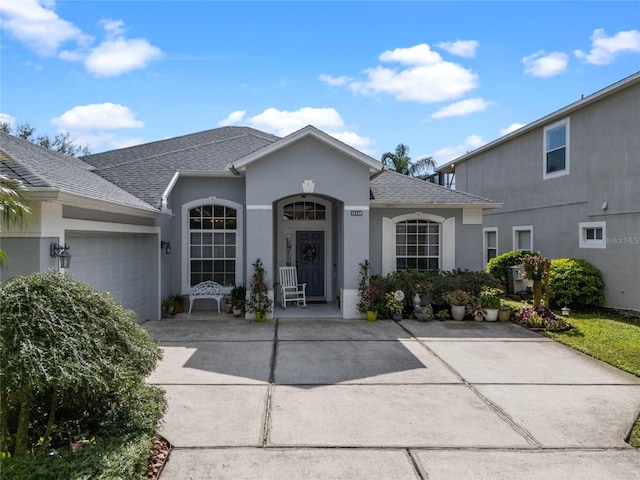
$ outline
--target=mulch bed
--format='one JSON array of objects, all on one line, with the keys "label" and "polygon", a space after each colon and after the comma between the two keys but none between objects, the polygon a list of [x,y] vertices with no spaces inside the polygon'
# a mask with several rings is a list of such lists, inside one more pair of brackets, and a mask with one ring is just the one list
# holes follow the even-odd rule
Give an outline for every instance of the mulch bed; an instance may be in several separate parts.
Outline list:
[{"label": "mulch bed", "polygon": [[157,434],[153,439],[153,446],[150,454],[149,463],[145,478],[149,480],[156,480],[158,479],[167,460],[171,449],[171,446],[167,440]]}]

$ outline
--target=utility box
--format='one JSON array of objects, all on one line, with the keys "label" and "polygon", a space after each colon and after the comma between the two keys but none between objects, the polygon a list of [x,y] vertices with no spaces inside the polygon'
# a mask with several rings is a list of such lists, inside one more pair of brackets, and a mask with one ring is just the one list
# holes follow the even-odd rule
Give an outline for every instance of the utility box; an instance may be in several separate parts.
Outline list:
[{"label": "utility box", "polygon": [[513,294],[517,294],[523,292],[527,290],[523,280],[524,268],[522,265],[518,265],[509,267],[507,274],[508,274],[508,279],[507,285],[508,293]]}]

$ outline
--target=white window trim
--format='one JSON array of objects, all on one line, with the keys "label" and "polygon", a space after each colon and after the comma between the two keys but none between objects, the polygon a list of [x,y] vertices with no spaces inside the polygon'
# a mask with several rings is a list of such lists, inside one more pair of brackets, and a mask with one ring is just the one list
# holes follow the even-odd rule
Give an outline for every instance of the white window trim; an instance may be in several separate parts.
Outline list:
[{"label": "white window trim", "polygon": [[[606,249],[606,221],[602,221],[600,222],[580,222],[578,231],[579,239],[579,248]],[[602,240],[586,240],[586,230],[591,228],[602,228]]]},{"label": "white window trim", "polygon": [[190,284],[190,257],[189,216],[190,209],[200,205],[218,205],[230,207],[236,209],[237,213],[236,224],[236,267],[235,272],[236,280],[236,284],[241,283],[244,277],[244,266],[243,262],[244,258],[244,214],[242,205],[232,201],[211,197],[206,197],[186,203],[182,205],[182,268],[181,289],[183,293],[189,292]]},{"label": "white window trim", "polygon": [[512,250],[517,250],[521,248],[517,244],[517,233],[523,231],[529,231],[531,240],[530,250],[534,252],[533,230],[533,226],[529,225],[530,226],[516,226],[512,227]]},{"label": "white window trim", "polygon": [[[542,157],[543,163],[543,178],[544,180],[558,177],[570,174],[570,118],[566,118],[543,128],[543,153]],[[559,127],[565,124],[566,130],[565,159],[565,169],[554,172],[547,173],[547,131]]]},{"label": "white window trim", "polygon": [[495,245],[496,253],[496,257],[499,253],[498,246],[498,227],[488,227],[483,229],[483,264],[486,266],[489,260],[487,256],[487,250],[488,248],[486,234],[488,232],[495,232],[496,236],[496,247]]},{"label": "white window trim", "polygon": [[383,276],[396,271],[396,245],[395,224],[407,220],[427,220],[440,223],[440,271],[447,271],[455,269],[455,217],[446,218],[431,214],[420,212],[400,215],[392,218],[382,217],[382,264]]}]

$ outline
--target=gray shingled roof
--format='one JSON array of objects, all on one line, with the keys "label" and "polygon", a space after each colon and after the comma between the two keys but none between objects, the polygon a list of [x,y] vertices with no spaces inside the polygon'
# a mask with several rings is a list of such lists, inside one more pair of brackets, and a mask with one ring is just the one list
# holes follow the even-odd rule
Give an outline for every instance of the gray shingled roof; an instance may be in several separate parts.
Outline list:
[{"label": "gray shingled roof", "polygon": [[481,205],[492,204],[496,207],[500,205],[489,199],[454,190],[426,181],[404,175],[391,171],[385,171],[370,182],[371,198],[370,202],[372,206],[399,205],[419,205],[423,204],[446,205]]},{"label": "gray shingled roof", "polygon": [[97,173],[106,179],[118,185],[152,205],[158,206],[163,192],[169,184],[174,174],[178,171],[229,172],[227,165],[276,141],[280,138],[248,127],[223,127],[220,128],[135,146],[83,157],[83,160],[95,167]]},{"label": "gray shingled roof", "polygon": [[49,188],[72,194],[98,199],[120,205],[142,209],[149,211],[156,210],[148,204],[91,171],[92,167],[80,159],[62,155],[13,136],[0,132],[0,173],[10,178],[19,179],[25,187],[40,188]]}]

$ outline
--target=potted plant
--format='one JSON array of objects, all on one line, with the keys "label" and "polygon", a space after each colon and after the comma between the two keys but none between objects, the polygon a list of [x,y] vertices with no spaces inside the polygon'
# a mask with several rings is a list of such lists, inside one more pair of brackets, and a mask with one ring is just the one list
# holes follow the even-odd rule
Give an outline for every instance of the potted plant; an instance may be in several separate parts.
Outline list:
[{"label": "potted plant", "polygon": [[243,285],[237,285],[232,288],[230,294],[233,316],[238,317],[244,312],[246,299],[246,287]]},{"label": "potted plant", "polygon": [[174,316],[176,313],[177,307],[178,305],[176,301],[175,296],[171,296],[164,299],[162,304],[163,308],[163,312],[167,315]]},{"label": "potted plant", "polygon": [[444,300],[451,305],[451,309],[452,317],[456,320],[462,320],[464,317],[466,309],[473,301],[474,299],[472,295],[465,291],[459,289],[452,292],[442,295]]},{"label": "potted plant", "polygon": [[179,294],[172,295],[175,302],[175,313],[183,313],[184,311],[184,300],[183,296]]},{"label": "potted plant", "polygon": [[386,301],[385,305],[394,320],[401,320],[404,306],[403,303],[405,296],[403,290],[397,290],[394,292],[388,292],[385,296]]},{"label": "potted plant", "polygon": [[506,322],[510,320],[511,314],[511,308],[505,305],[501,305],[498,312],[498,320],[502,322]]},{"label": "potted plant", "polygon": [[380,304],[382,293],[381,289],[374,283],[370,283],[370,265],[368,260],[365,260],[359,264],[360,269],[359,292],[359,301],[357,305],[358,311],[366,316],[367,320],[372,321],[378,320],[377,319],[378,312],[380,308]]},{"label": "potted plant", "polygon": [[484,317],[486,314],[486,310],[483,309],[480,304],[479,301],[475,300],[467,307],[467,312],[472,316],[475,321],[483,321]]},{"label": "potted plant", "polygon": [[256,321],[261,322],[266,321],[267,313],[272,311],[273,302],[268,296],[268,285],[265,278],[265,271],[260,258],[259,257],[253,265],[254,269],[254,273],[251,280],[250,285],[251,290],[248,299],[245,304],[248,311],[255,313]]},{"label": "potted plant", "polygon": [[481,289],[480,300],[482,308],[486,311],[484,319],[487,321],[496,321],[498,317],[498,313],[501,303],[501,290],[494,288],[485,288]]}]

